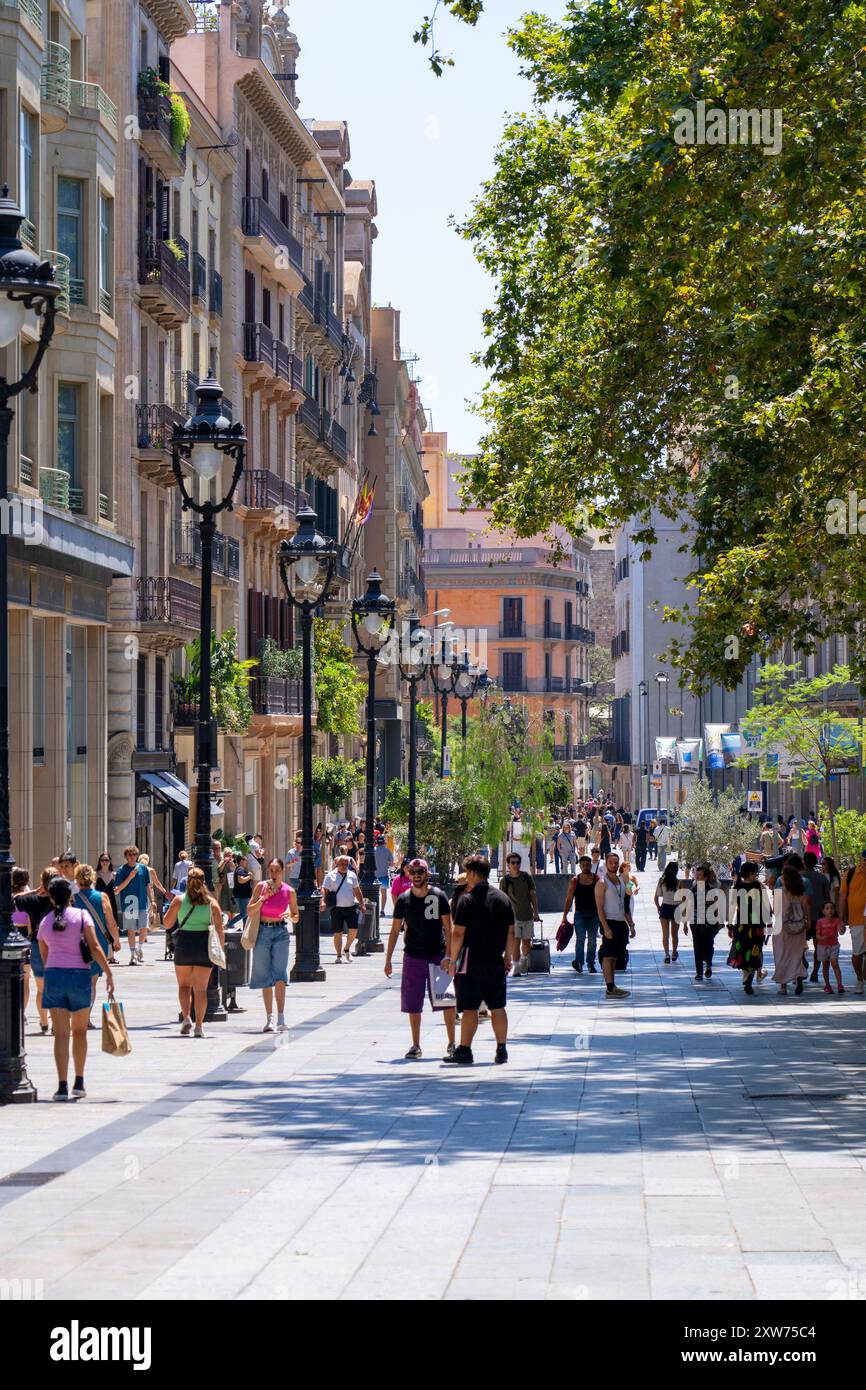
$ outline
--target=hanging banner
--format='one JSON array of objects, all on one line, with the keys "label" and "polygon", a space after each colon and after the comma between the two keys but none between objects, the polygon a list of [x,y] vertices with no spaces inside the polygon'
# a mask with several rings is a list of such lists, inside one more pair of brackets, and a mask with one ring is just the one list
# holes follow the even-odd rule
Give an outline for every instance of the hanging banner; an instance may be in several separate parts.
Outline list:
[{"label": "hanging banner", "polygon": [[743,740],[739,732],[721,734],[721,738],[723,758],[725,767],[735,766],[738,760],[744,756]]},{"label": "hanging banner", "polygon": [[656,755],[656,761],[660,763],[674,763],[676,760],[676,749],[677,741],[675,737],[658,737],[655,739]]},{"label": "hanging banner", "polygon": [[766,729],[762,728],[741,729],[741,737],[743,742],[744,754],[754,760],[760,759],[763,752]]},{"label": "hanging banner", "polygon": [[729,733],[731,727],[729,723],[719,724],[706,724],[704,728],[707,767],[712,770],[722,770],[725,765],[722,741],[723,734]]},{"label": "hanging banner", "polygon": [[680,772],[699,772],[702,746],[700,739],[685,739],[678,741],[676,745],[677,764]]},{"label": "hanging banner", "polygon": [[822,741],[825,748],[831,756],[838,771],[848,770],[859,771],[859,740],[851,723],[832,723],[824,726],[822,733]]}]

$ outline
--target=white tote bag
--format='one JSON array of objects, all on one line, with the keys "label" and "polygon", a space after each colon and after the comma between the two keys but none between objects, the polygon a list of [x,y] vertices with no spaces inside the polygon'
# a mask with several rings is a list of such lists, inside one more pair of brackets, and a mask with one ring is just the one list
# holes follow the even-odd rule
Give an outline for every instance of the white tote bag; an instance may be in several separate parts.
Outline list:
[{"label": "white tote bag", "polygon": [[432,1006],[434,1010],[442,1010],[456,1007],[456,994],[454,977],[438,965],[431,962],[428,967],[429,973],[429,989]]},{"label": "white tote bag", "polygon": [[208,935],[208,950],[209,958],[212,964],[222,970],[226,970],[226,959],[216,927],[211,922]]}]

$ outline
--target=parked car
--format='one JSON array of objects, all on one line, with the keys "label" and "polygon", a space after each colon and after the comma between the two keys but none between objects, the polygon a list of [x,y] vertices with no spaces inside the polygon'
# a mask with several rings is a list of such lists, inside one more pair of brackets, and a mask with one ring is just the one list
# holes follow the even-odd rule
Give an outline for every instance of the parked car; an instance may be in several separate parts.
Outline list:
[{"label": "parked car", "polygon": [[645,825],[648,829],[651,822],[654,818],[665,823],[669,823],[669,812],[667,808],[662,808],[660,811],[653,807],[649,808],[643,808],[639,810],[635,824],[637,828]]}]

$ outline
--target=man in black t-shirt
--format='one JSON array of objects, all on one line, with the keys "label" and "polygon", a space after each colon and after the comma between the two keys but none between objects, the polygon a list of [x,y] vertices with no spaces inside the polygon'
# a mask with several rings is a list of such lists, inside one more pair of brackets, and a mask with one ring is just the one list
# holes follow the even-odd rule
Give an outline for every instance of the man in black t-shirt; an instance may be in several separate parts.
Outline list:
[{"label": "man in black t-shirt", "polygon": [[[405,1055],[407,1060],[421,1059],[420,1028],[425,993],[430,994],[430,965],[443,965],[450,956],[450,940],[452,929],[449,900],[443,890],[430,886],[428,865],[424,859],[414,858],[406,867],[413,886],[395,899],[393,922],[387,945],[384,973],[390,978],[392,971],[392,958],[400,932],[405,927],[404,949],[401,982],[401,1010],[409,1015],[412,1045]],[[442,1010],[448,1037],[448,1057],[454,1053],[455,1011],[454,1007]]]},{"label": "man in black t-shirt", "polygon": [[457,1005],[461,1013],[461,1042],[452,1054],[442,1060],[458,1065],[471,1065],[474,1061],[471,1045],[478,1025],[478,1010],[483,1000],[490,1009],[492,1025],[497,1044],[495,1062],[499,1065],[508,1061],[507,1047],[506,978],[512,966],[515,942],[513,907],[507,896],[489,884],[490,863],[482,856],[471,856],[464,861],[467,890],[461,898],[455,911],[450,953],[456,959],[445,966],[451,974],[456,972]]}]

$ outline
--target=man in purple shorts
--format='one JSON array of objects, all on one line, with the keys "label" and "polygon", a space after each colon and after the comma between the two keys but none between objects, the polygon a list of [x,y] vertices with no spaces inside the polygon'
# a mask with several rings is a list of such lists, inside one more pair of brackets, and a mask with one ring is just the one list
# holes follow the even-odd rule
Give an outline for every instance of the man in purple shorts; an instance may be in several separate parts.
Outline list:
[{"label": "man in purple shorts", "polygon": [[[443,890],[430,886],[428,865],[425,860],[417,858],[410,861],[407,867],[412,886],[396,898],[391,931],[388,940],[384,973],[389,978],[392,973],[392,958],[400,932],[405,927],[404,951],[401,984],[401,1011],[409,1015],[412,1044],[405,1059],[416,1060],[421,1058],[420,1036],[421,1020],[425,994],[429,993],[429,965],[450,962],[449,952],[451,932],[450,902]],[[448,1038],[448,1055],[453,1055],[455,1034],[455,1008],[442,1010]]]}]

